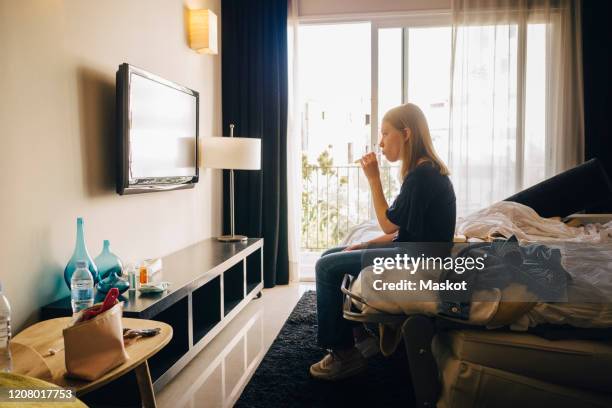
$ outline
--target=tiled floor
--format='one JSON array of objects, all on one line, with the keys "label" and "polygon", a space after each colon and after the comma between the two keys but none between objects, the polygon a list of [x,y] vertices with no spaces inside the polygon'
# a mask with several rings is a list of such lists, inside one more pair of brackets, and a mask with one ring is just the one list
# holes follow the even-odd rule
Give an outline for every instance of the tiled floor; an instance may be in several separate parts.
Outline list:
[{"label": "tiled floor", "polygon": [[313,284],[293,284],[264,290],[262,298],[251,301],[239,315],[185,367],[186,368],[156,395],[159,408],[201,408],[231,407],[238,398],[304,291],[315,288]]}]

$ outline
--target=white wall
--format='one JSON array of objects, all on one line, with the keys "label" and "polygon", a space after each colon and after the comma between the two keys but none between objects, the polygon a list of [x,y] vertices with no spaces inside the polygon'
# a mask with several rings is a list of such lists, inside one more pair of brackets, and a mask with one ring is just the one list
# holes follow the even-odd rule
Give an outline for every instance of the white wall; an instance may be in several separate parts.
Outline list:
[{"label": "white wall", "polygon": [[321,16],[330,15],[357,14],[404,12],[429,10],[450,9],[451,0],[293,0],[298,2],[298,16],[303,17]]},{"label": "white wall", "polygon": [[114,153],[115,73],[119,63],[128,62],[200,92],[200,136],[221,134],[220,56],[199,55],[188,48],[184,22],[184,7],[211,8],[220,17],[220,0],[103,0],[0,0],[0,225],[0,277],[12,305],[14,328],[20,329],[37,318],[40,306],[68,294],[63,279],[63,269],[73,250],[77,215],[84,217],[86,241],[92,258],[100,252],[103,239],[110,239],[113,250],[126,261],[164,255],[220,232],[221,206],[221,180],[219,171],[204,170],[195,189],[119,197],[115,192],[116,157]]}]

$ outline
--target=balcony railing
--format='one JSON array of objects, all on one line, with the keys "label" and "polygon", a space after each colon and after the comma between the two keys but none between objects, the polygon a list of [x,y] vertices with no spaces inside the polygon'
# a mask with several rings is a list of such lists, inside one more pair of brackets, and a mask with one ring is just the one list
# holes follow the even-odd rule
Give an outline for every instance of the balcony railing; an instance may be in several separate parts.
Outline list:
[{"label": "balcony railing", "polygon": [[[303,165],[301,245],[303,251],[321,251],[337,245],[342,241],[353,226],[375,217],[372,205],[368,182],[359,165],[331,166],[324,167],[313,165]],[[396,195],[400,185],[397,176],[398,166],[381,166],[380,170],[383,189],[388,200]]]}]

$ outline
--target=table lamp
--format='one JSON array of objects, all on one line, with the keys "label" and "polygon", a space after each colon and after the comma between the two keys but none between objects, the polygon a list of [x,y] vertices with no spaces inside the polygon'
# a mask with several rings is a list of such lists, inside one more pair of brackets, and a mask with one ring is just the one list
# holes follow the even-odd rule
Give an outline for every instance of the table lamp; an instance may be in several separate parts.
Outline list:
[{"label": "table lamp", "polygon": [[261,140],[256,138],[241,138],[233,136],[234,129],[234,125],[230,123],[230,137],[206,137],[201,139],[201,167],[217,169],[223,169],[230,170],[230,222],[231,228],[230,235],[226,235],[216,238],[220,241],[227,242],[235,242],[248,240],[246,236],[235,234],[234,209],[234,170],[261,170]]}]

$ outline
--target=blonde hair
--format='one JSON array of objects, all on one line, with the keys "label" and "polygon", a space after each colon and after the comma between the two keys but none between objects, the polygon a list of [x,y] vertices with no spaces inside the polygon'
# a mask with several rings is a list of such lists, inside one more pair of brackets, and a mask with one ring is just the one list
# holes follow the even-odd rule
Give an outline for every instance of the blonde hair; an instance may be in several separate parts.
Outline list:
[{"label": "blonde hair", "polygon": [[435,151],[431,137],[427,121],[424,114],[417,105],[411,103],[407,103],[391,109],[384,115],[383,120],[388,122],[393,127],[401,131],[406,129],[410,129],[411,135],[408,141],[402,145],[401,154],[402,159],[401,174],[402,180],[417,166],[419,159],[429,160],[437,169],[441,175],[449,175],[450,173],[447,167],[439,157]]}]

